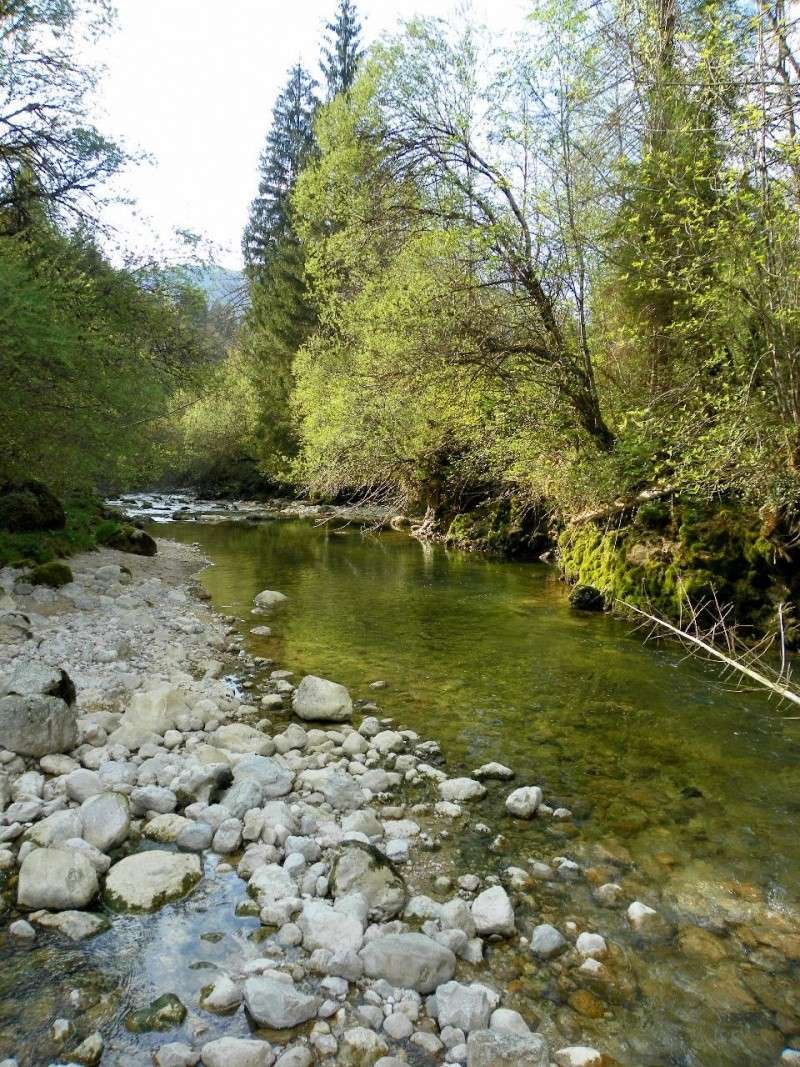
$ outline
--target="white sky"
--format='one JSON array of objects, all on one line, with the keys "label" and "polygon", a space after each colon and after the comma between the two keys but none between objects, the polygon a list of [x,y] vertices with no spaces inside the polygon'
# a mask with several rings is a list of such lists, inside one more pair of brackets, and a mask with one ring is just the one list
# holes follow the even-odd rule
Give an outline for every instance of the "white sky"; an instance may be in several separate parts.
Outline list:
[{"label": "white sky", "polygon": [[[334,0],[204,0],[117,0],[118,29],[93,47],[86,58],[107,67],[96,101],[95,116],[102,131],[121,140],[129,149],[147,152],[154,159],[128,171],[116,191],[135,199],[137,207],[110,205],[104,216],[118,230],[120,241],[138,252],[171,252],[171,235],[177,227],[194,231],[213,242],[219,263],[232,267],[241,266],[239,243],[250,201],[256,192],[258,162],[274,102],[290,67],[299,59],[315,73],[323,27],[337,6]],[[366,43],[395,28],[399,20],[418,14],[451,17],[457,9],[454,0],[359,0]],[[496,31],[520,29],[533,4],[526,0],[472,0],[472,14]]]}]

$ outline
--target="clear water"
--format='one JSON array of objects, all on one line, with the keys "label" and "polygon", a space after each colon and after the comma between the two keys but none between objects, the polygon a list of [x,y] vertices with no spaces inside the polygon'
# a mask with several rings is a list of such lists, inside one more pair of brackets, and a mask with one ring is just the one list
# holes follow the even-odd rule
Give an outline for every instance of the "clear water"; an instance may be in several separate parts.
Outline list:
[{"label": "clear water", "polygon": [[[368,534],[280,519],[266,524],[168,525],[165,534],[199,543],[213,563],[202,575],[217,608],[242,619],[243,633],[262,620],[249,614],[254,594],[264,588],[279,589],[290,599],[267,619],[274,636],[248,639],[249,649],[297,672],[319,674],[343,682],[359,697],[377,696],[382,713],[442,744],[449,772],[466,773],[494,759],[514,767],[517,784],[540,784],[549,803],[566,804],[577,815],[572,826],[510,820],[501,807],[509,788],[497,782],[462,827],[454,827],[446,861],[457,871],[494,869],[565,855],[590,868],[590,880],[621,882],[628,900],[640,898],[668,915],[674,934],[653,944],[632,937],[621,913],[595,906],[588,881],[552,886],[539,883],[522,901],[534,921],[574,919],[606,934],[618,944],[609,985],[589,987],[606,1012],[600,1020],[587,1018],[568,1003],[579,987],[568,970],[497,952],[496,964],[545,1031],[596,1043],[624,1063],[708,1067],[774,1064],[787,1039],[800,1033],[800,939],[800,834],[800,721],[760,693],[735,693],[713,667],[686,660],[673,645],[645,644],[629,625],[609,617],[574,613],[552,569],[543,565],[500,562],[419,543],[399,533]],[[473,829],[478,819],[507,836],[509,845],[490,855],[487,836]],[[388,689],[370,693],[368,683],[385,679]],[[699,925],[708,931],[694,940],[684,932]]]},{"label": "clear water", "polygon": [[[602,982],[581,980],[571,957],[539,965],[517,945],[491,947],[480,976],[503,984],[505,999],[558,1046],[592,1044],[626,1067],[772,1067],[785,1044],[800,1044],[800,837],[797,833],[800,721],[759,693],[730,693],[714,669],[683,659],[673,646],[647,645],[621,621],[571,612],[555,574],[545,566],[497,562],[421,544],[399,533],[369,534],[290,520],[260,523],[160,524],[157,533],[200,544],[212,563],[201,575],[217,609],[240,618],[242,633],[265,621],[274,629],[272,638],[247,637],[248,649],[296,672],[321,674],[347,684],[356,697],[376,698],[382,714],[441,743],[450,773],[469,773],[481,763],[496,759],[516,769],[516,784],[541,784],[549,803],[567,805],[576,815],[570,823],[511,821],[502,808],[509,786],[490,782],[490,795],[450,828],[451,836],[415,877],[414,890],[432,893],[435,874],[500,873],[510,866],[567,855],[584,869],[578,881],[535,882],[516,896],[522,924],[572,921],[605,934],[612,947]],[[235,875],[217,875],[211,860],[201,887],[186,901],[146,918],[116,919],[110,931],[76,947],[42,934],[33,949],[0,934],[0,1057],[16,1052],[24,1066],[52,1062],[60,1051],[47,1032],[55,1017],[74,1019],[80,1036],[99,1026],[108,1040],[108,1063],[146,1064],[158,1043],[247,1033],[244,1016],[220,1019],[198,1008],[198,994],[217,968],[233,969],[265,948],[253,938],[258,921],[233,916],[244,887]],[[622,884],[625,903],[640,898],[668,917],[671,929],[656,941],[634,937],[621,911],[598,907],[591,888],[612,880]],[[183,1026],[164,1035],[131,1036],[122,1025],[123,1014],[166,992],[177,992],[191,1011]],[[250,614],[254,594],[267,587],[287,593],[290,601],[264,618]],[[67,999],[75,987],[84,990],[91,1007],[76,1012]],[[493,852],[488,845],[498,832],[507,838]],[[370,681],[387,681],[386,690],[369,691]]]}]

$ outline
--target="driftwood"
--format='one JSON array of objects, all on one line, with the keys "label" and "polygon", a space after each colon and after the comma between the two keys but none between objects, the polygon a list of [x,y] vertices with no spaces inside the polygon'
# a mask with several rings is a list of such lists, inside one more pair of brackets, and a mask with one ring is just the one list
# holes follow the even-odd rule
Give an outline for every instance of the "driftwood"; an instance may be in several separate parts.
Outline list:
[{"label": "driftwood", "polygon": [[676,492],[675,487],[670,486],[660,489],[652,489],[643,491],[635,496],[617,500],[610,504],[581,513],[571,519],[570,525],[580,525],[589,522],[602,521],[633,510],[643,504],[656,500],[660,500],[671,496]]},{"label": "driftwood", "polygon": [[765,670],[757,670],[744,661],[743,657],[736,655],[730,642],[727,652],[705,639],[699,634],[690,632],[665,620],[624,601],[619,600],[618,604],[628,611],[650,623],[655,627],[675,637],[690,648],[720,663],[728,670],[740,674],[792,704],[800,705],[800,694],[787,686],[788,678],[784,669],[785,660],[782,647],[782,667],[776,678],[771,678]]}]

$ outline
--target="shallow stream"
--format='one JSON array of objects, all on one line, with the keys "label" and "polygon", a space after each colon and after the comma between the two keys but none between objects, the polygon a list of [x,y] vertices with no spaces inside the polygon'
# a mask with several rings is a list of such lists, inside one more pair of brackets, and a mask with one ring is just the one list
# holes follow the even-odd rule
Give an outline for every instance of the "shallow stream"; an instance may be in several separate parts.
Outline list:
[{"label": "shallow stream", "polygon": [[[500,562],[420,543],[399,533],[363,534],[360,530],[281,519],[261,524],[170,524],[159,529],[175,539],[197,541],[214,564],[202,576],[217,609],[244,619],[243,632],[264,619],[250,615],[253,595],[265,587],[281,590],[290,600],[267,619],[274,636],[248,639],[248,649],[300,674],[313,673],[339,680],[362,698],[375,678],[389,683],[377,696],[383,714],[441,743],[450,774],[467,773],[495,759],[515,768],[517,784],[540,784],[549,803],[562,803],[575,812],[573,824],[511,821],[501,807],[509,787],[493,782],[488,799],[473,808],[474,818],[451,828],[458,872],[495,870],[564,854],[590,870],[574,882],[538,883],[526,898],[532,920],[573,918],[615,939],[622,948],[613,982],[581,991],[559,969],[500,953],[497,962],[518,990],[521,1005],[551,1027],[613,1053],[626,1066],[740,1067],[775,1064],[788,1037],[800,1034],[800,833],[800,721],[759,693],[735,693],[714,668],[686,660],[673,645],[648,644],[623,621],[573,612],[554,571],[543,565]],[[591,883],[611,880],[669,917],[674,934],[654,943],[632,938],[622,913],[595,905]],[[497,831],[509,842],[494,853],[486,849]],[[491,836],[474,830],[477,820],[492,825]]]},{"label": "shallow stream", "polygon": [[[517,1008],[559,1047],[571,1043],[595,1045],[626,1067],[773,1067],[786,1044],[800,1047],[800,792],[800,721],[759,693],[734,693],[711,667],[685,660],[674,646],[647,644],[618,619],[574,613],[553,570],[542,565],[498,562],[422,544],[400,533],[375,533],[285,518],[265,522],[159,523],[158,534],[199,544],[212,563],[201,575],[217,609],[238,619],[248,650],[300,675],[312,672],[347,684],[356,698],[377,700],[381,714],[441,744],[449,774],[468,774],[485,761],[505,762],[516,770],[515,785],[540,784],[548,803],[571,808],[573,820],[511,820],[502,809],[509,785],[489,783],[489,796],[452,824],[440,851],[430,853],[413,889],[434,895],[434,875],[491,874],[563,856],[580,864],[577,878],[534,881],[516,895],[522,928],[547,920],[564,929],[569,920],[602,933],[613,946],[602,980],[580,978],[573,962],[535,963],[523,944],[490,946],[483,978],[503,983],[505,1006]],[[53,1017],[76,1015],[66,1000],[70,988],[84,990],[86,1027],[102,1027],[110,1063],[149,1063],[150,1049],[165,1041],[246,1033],[245,1017],[219,1018],[196,1010],[197,996],[218,969],[263,953],[256,919],[233,916],[245,890],[235,873],[219,875],[211,858],[201,887],[184,902],[143,918],[117,918],[109,931],[79,946],[41,937],[32,948],[5,940],[0,979],[0,1053],[18,1052],[22,1064],[48,1063],[58,1052],[47,1032]],[[164,1034],[130,1035],[122,1024],[123,1012],[171,990],[193,1008],[183,1028]],[[625,905],[636,898],[658,909],[670,923],[662,937],[641,940],[628,929],[624,910],[599,906],[592,890],[608,881],[621,884]],[[264,588],[282,590],[290,600],[267,617],[250,614],[254,595]],[[267,623],[274,632],[268,639],[250,635],[251,626]],[[367,688],[377,678],[388,683],[381,691]]]}]

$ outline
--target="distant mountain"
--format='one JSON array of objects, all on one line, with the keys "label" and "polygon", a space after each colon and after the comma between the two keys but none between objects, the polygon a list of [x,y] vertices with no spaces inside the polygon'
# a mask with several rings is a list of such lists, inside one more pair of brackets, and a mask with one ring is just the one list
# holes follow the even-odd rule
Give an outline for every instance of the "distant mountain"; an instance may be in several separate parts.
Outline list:
[{"label": "distant mountain", "polygon": [[216,265],[184,265],[174,267],[171,272],[179,279],[195,286],[204,292],[210,305],[218,303],[229,305],[239,312],[244,312],[249,305],[249,301],[245,276],[243,272]]}]

